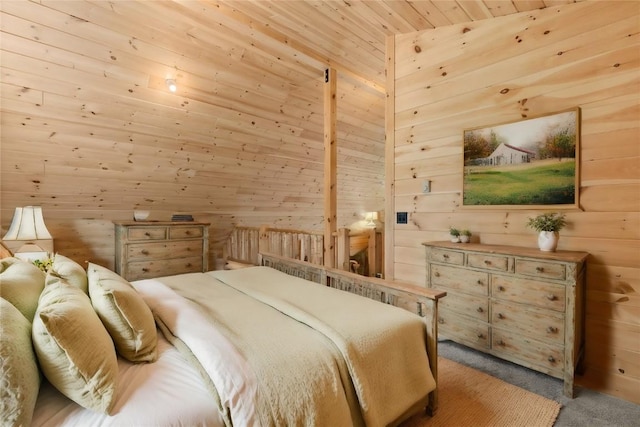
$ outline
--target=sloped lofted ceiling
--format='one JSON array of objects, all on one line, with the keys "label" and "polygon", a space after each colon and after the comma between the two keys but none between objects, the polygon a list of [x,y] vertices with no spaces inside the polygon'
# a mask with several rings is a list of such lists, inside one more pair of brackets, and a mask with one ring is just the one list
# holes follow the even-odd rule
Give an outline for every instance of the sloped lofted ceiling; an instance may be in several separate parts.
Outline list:
[{"label": "sloped lofted ceiling", "polygon": [[[6,230],[15,206],[42,205],[54,234],[63,235],[69,221],[102,220],[103,231],[94,231],[107,259],[113,243],[101,238],[114,219],[128,219],[135,207],[152,209],[152,218],[167,219],[172,213],[185,212],[215,223],[215,242],[221,242],[232,225],[274,224],[283,227],[311,230],[322,229],[323,181],[323,70],[329,66],[338,70],[338,226],[345,226],[362,219],[363,212],[384,209],[384,161],[385,39],[389,35],[494,17],[573,2],[569,0],[369,1],[244,1],[231,0],[107,1],[44,0],[36,1],[4,1],[0,3],[2,30],[0,41],[2,135],[1,226]],[[78,251],[78,241],[58,239],[60,247]],[[165,79],[176,79],[177,93],[168,92]]]}]

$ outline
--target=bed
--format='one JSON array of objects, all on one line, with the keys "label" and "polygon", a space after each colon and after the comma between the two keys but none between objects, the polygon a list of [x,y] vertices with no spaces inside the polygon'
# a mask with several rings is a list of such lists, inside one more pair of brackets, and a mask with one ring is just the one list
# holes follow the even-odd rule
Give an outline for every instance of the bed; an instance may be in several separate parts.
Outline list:
[{"label": "bed", "polygon": [[[3,419],[13,425],[54,426],[178,426],[281,426],[285,425],[348,426],[375,426],[396,425],[424,408],[433,414],[437,405],[437,333],[436,324],[438,292],[366,277],[261,253],[261,265],[237,270],[193,273],[128,282],[103,267],[89,263],[86,271],[67,258],[57,255],[50,273],[41,274],[15,261],[2,260],[0,271],[3,341],[9,330],[11,306],[23,313],[17,319],[23,330],[30,329],[39,381],[31,380],[31,397],[23,398],[18,409],[2,404]],[[75,311],[65,316],[63,332],[71,335],[69,347],[79,342],[80,349],[68,349],[51,360],[42,349],[43,318],[47,318],[46,304],[76,299],[79,326],[71,332]],[[89,378],[84,371],[81,383],[61,384],[49,371],[62,357],[67,365],[53,367],[63,371],[104,358]],[[37,305],[26,302],[25,294],[38,295]],[[61,337],[47,338],[46,345],[65,341]],[[2,366],[3,382],[12,378]],[[29,272],[11,275],[18,267]],[[115,360],[104,355],[113,348]],[[123,329],[123,319],[135,326]],[[17,282],[21,286],[18,298],[15,291]],[[10,346],[3,343],[3,357]],[[98,314],[93,317],[86,303]],[[61,288],[62,294],[50,295]]]}]

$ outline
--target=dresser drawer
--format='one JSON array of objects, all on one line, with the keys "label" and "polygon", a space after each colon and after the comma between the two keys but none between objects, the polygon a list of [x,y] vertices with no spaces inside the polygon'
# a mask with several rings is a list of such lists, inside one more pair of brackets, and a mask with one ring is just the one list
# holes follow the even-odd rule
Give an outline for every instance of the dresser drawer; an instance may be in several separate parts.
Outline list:
[{"label": "dresser drawer", "polygon": [[169,230],[169,239],[176,240],[174,239],[197,238],[201,238],[203,235],[203,231],[202,227],[174,227]]},{"label": "dresser drawer", "polygon": [[492,303],[491,323],[500,328],[527,335],[543,340],[550,341],[561,344],[564,344],[564,314],[549,310],[540,309],[525,305],[506,302],[501,302],[494,299]]},{"label": "dresser drawer", "polygon": [[167,233],[167,227],[141,227],[139,228],[133,227],[127,229],[127,236],[128,240],[133,241],[163,240],[166,239]]},{"label": "dresser drawer", "polygon": [[194,256],[202,256],[202,241],[198,240],[191,241],[187,240],[183,241],[169,241],[154,243],[143,243],[129,244],[127,247],[127,257],[128,261],[159,260],[174,258],[180,258]]},{"label": "dresser drawer", "polygon": [[131,262],[127,265],[128,279],[130,281],[186,273],[203,271],[203,261],[201,256],[174,259],[160,260],[154,260]]},{"label": "dresser drawer", "polygon": [[447,298],[442,298],[438,303],[440,308],[466,315],[484,322],[488,322],[489,310],[488,298],[484,297],[452,292],[444,287],[439,290],[445,290],[447,293]]},{"label": "dresser drawer", "polygon": [[566,268],[564,264],[551,262],[547,262],[535,260],[515,259],[515,271],[517,274],[521,274],[544,278],[561,280],[565,280],[566,276]]},{"label": "dresser drawer", "polygon": [[509,276],[496,275],[491,277],[491,294],[494,298],[522,303],[529,304],[542,308],[547,308],[561,312],[565,312],[565,286],[557,284],[544,282]]},{"label": "dresser drawer", "polygon": [[564,354],[562,345],[551,345],[517,334],[494,327],[492,330],[491,346],[494,354],[505,359],[531,367],[551,375],[555,377],[562,378],[564,369]]},{"label": "dresser drawer", "polygon": [[457,342],[461,342],[470,346],[484,350],[488,350],[490,345],[489,325],[485,323],[474,321],[449,310],[441,309],[438,313],[438,322],[439,336],[450,338]]},{"label": "dresser drawer", "polygon": [[439,262],[456,265],[463,265],[464,259],[464,255],[462,252],[458,252],[451,250],[436,248],[432,248],[430,252],[430,259],[433,261]]},{"label": "dresser drawer", "polygon": [[507,271],[509,264],[509,257],[501,255],[491,255],[479,253],[469,253],[467,263],[467,265],[471,267],[484,269],[488,270]]},{"label": "dresser drawer", "polygon": [[488,291],[489,277],[487,273],[460,268],[432,264],[430,270],[431,277],[430,278],[432,286],[437,287],[444,287],[480,295],[488,295]]}]

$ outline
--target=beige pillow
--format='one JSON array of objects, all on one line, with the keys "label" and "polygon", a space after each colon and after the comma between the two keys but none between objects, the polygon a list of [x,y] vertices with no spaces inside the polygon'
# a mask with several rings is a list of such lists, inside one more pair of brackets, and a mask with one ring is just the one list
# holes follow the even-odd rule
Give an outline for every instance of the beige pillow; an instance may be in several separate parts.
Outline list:
[{"label": "beige pillow", "polygon": [[116,273],[104,267],[89,262],[88,271],[89,292],[93,307],[105,326],[114,341],[117,352],[126,359],[133,362],[154,362],[157,358],[157,331],[151,310],[130,283]]},{"label": "beige pillow", "polygon": [[92,307],[89,297],[78,288],[69,284],[63,279],[47,277],[47,285],[42,293],[32,327],[32,337],[38,360],[42,371],[52,385],[66,396],[80,405],[98,412],[109,414],[113,407],[118,371],[117,357],[112,340]]},{"label": "beige pillow", "polygon": [[88,284],[87,273],[81,265],[71,259],[59,254],[55,254],[51,269],[50,274],[64,279],[68,281],[68,283],[79,288],[86,294],[88,294]]},{"label": "beige pillow", "polygon": [[2,425],[17,426],[30,426],[40,386],[40,375],[31,339],[31,324],[17,308],[4,299],[0,298],[0,418]]},{"label": "beige pillow", "polygon": [[27,319],[30,323],[32,321],[37,307],[40,294],[43,290],[46,276],[41,270],[30,262],[11,257],[0,260],[0,296],[15,306]]}]

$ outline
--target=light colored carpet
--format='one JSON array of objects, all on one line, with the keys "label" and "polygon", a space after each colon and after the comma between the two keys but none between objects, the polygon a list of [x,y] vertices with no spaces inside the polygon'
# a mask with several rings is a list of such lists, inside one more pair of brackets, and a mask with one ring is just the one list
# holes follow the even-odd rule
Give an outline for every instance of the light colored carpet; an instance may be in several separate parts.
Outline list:
[{"label": "light colored carpet", "polygon": [[466,426],[481,427],[552,427],[561,408],[560,403],[528,391],[476,370],[459,364],[453,361],[440,357],[438,366],[439,390],[439,406],[433,419],[424,413],[415,416],[403,423],[401,427],[462,427]]}]

